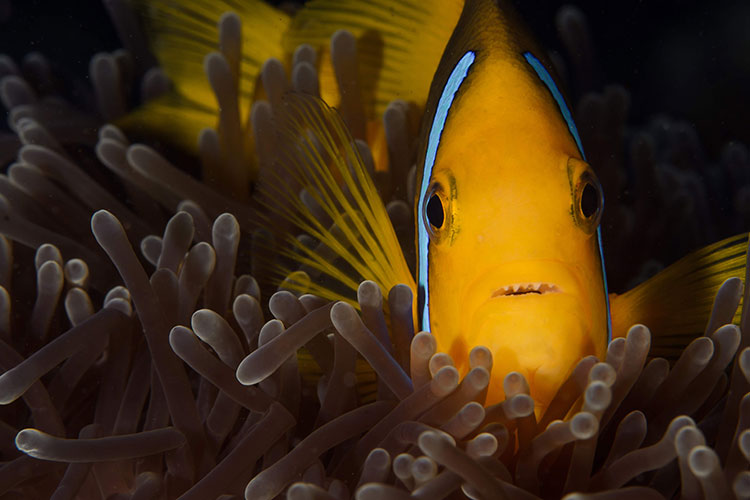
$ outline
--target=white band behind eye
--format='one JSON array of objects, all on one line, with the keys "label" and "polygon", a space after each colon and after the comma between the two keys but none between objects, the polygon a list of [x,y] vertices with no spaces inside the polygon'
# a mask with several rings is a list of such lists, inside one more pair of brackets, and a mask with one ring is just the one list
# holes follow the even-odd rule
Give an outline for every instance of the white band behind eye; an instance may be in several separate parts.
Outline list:
[{"label": "white band behind eye", "polygon": [[417,217],[418,247],[418,286],[423,292],[423,303],[421,313],[421,330],[430,331],[429,307],[429,270],[428,261],[429,235],[422,216],[425,205],[425,199],[430,183],[433,168],[442,132],[444,128],[448,113],[458,90],[467,75],[469,69],[475,59],[474,51],[468,51],[461,58],[452,71],[442,91],[430,129],[424,164],[417,208],[420,212]]}]

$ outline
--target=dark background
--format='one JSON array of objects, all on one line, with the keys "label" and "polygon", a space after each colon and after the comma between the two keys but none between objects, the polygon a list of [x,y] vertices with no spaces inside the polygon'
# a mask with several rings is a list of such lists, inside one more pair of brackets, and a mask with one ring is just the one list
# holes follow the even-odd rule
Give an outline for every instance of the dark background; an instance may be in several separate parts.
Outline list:
[{"label": "dark background", "polygon": [[[519,0],[515,2],[544,46],[562,51],[555,28],[555,12],[565,3],[576,5],[586,14],[594,43],[597,68],[595,83],[600,87],[608,83],[622,83],[631,93],[632,102],[630,123],[640,124],[650,115],[660,111],[694,123],[710,156],[717,156],[721,144],[734,138],[750,144],[750,127],[747,122],[750,110],[750,2],[742,0],[698,1],[656,0],[574,0],[566,2],[543,0]],[[116,49],[119,43],[101,2],[97,0],[70,2],[47,0],[0,0],[0,50],[18,60],[30,51],[40,51],[57,64],[61,72],[85,78],[89,59],[96,51]],[[575,100],[581,89],[573,87],[569,90]]]}]

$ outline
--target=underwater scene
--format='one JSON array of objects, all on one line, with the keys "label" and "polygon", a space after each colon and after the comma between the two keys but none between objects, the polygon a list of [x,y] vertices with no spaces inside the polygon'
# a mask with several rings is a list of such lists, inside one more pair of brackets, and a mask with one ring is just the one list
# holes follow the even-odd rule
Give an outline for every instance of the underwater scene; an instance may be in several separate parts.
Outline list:
[{"label": "underwater scene", "polygon": [[747,262],[750,221],[750,3],[743,0],[661,2],[572,0],[92,0],[69,2],[0,0],[0,100],[5,116],[0,141],[0,499],[286,499],[290,500],[511,499],[750,499],[750,295]]}]

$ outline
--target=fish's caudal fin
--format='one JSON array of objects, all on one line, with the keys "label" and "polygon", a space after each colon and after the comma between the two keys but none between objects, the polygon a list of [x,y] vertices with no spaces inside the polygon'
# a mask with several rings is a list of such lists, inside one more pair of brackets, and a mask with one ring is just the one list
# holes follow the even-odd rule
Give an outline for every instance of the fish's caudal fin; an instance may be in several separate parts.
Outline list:
[{"label": "fish's caudal fin", "polygon": [[[715,295],[723,283],[730,278],[744,278],[748,251],[748,234],[744,233],[720,241],[691,253],[631,290],[621,295],[612,295],[610,300],[612,315],[613,337],[624,336],[631,325],[637,323],[645,324],[654,334],[651,355],[675,358],[689,342],[706,329]],[[740,314],[739,308],[734,314],[733,323],[739,323]]]},{"label": "fish's caudal fin", "polygon": [[[285,96],[283,105],[275,117],[277,126],[278,156],[274,174],[264,178],[259,187],[261,203],[268,209],[268,227],[285,243],[280,252],[287,264],[273,264],[279,281],[285,280],[282,286],[302,293],[311,293],[330,300],[344,300],[357,307],[356,297],[360,281],[367,279],[376,282],[384,296],[397,284],[408,284],[414,291],[415,285],[387,212],[357,145],[348,132],[339,115],[319,98],[307,95],[290,93]],[[305,237],[295,237],[294,233],[303,233]]]}]

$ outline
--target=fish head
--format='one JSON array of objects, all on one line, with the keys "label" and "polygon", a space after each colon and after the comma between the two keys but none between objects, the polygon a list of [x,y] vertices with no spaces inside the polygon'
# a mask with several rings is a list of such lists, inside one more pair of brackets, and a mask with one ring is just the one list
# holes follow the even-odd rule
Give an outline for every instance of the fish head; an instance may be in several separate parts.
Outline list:
[{"label": "fish head", "polygon": [[[502,376],[514,370],[525,375],[538,408],[546,406],[572,368],[584,355],[595,354],[601,359],[606,349],[607,331],[607,302],[600,258],[597,227],[600,207],[591,208],[601,196],[596,178],[588,165],[579,159],[556,155],[542,147],[524,155],[509,154],[502,144],[483,144],[475,160],[494,169],[492,174],[468,173],[472,169],[451,168],[448,154],[434,174],[431,195],[420,221],[430,236],[429,257],[429,327],[441,350],[449,353],[462,371],[468,370],[467,353],[474,345],[484,345],[493,353],[494,366],[489,401],[502,399]],[[436,203],[443,212],[441,228],[429,221],[435,219]],[[538,161],[533,169],[518,167],[525,161]],[[453,159],[461,166],[460,154]]]},{"label": "fish head", "polygon": [[603,208],[603,194],[594,171],[585,160],[569,111],[544,65],[534,55],[511,42],[487,47],[470,39],[447,47],[454,52],[452,63],[433,84],[429,114],[429,134],[425,132],[416,213],[421,327],[434,335],[440,350],[450,353],[460,371],[468,371],[468,351],[477,344],[489,348],[493,355],[493,367],[488,397],[490,403],[503,399],[502,376],[515,370],[527,379],[538,411],[545,408],[578,361],[588,354],[604,357],[610,324],[598,226]]}]

